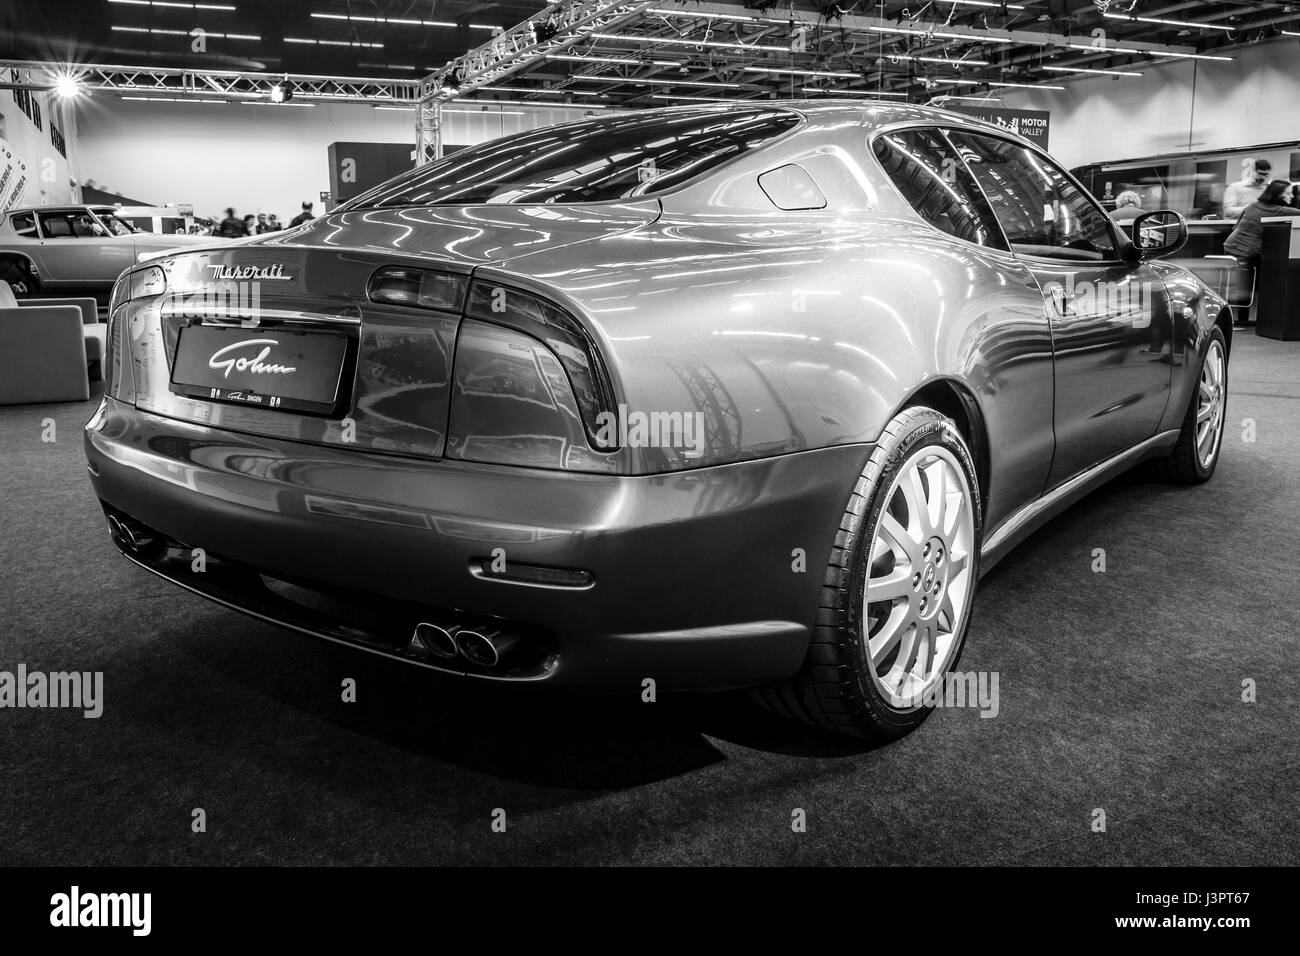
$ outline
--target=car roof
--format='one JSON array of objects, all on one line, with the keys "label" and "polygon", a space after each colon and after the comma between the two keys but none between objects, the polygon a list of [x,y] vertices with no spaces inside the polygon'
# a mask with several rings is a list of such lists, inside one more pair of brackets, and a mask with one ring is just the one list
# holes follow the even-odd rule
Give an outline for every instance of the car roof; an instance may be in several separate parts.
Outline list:
[{"label": "car roof", "polygon": [[919,123],[961,127],[990,132],[1024,143],[1029,142],[1007,129],[969,114],[932,106],[862,98],[839,98],[828,97],[817,99],[765,100],[740,100],[720,101],[715,105],[695,104],[616,113],[586,118],[561,125],[583,125],[624,120],[630,115],[647,119],[661,116],[666,119],[676,116],[722,114],[739,110],[752,111],[793,112],[803,115],[812,125],[832,125],[845,122],[857,122],[872,130],[894,126],[903,123]]},{"label": "car roof", "polygon": [[5,215],[11,215],[21,213],[38,213],[92,210],[97,212],[102,211],[116,211],[115,207],[99,204],[62,204],[55,205],[28,207],[19,207],[5,211]]}]

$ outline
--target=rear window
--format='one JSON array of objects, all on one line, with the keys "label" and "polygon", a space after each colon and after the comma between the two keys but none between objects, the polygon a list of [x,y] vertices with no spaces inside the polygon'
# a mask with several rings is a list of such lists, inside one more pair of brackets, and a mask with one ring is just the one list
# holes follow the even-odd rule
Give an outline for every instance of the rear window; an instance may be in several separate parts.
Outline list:
[{"label": "rear window", "polygon": [[688,112],[656,115],[632,114],[530,131],[467,148],[386,182],[345,205],[343,210],[403,206],[609,202],[650,195],[680,184],[760,146],[794,128],[801,120],[795,112],[767,109],[743,109],[724,112]]}]

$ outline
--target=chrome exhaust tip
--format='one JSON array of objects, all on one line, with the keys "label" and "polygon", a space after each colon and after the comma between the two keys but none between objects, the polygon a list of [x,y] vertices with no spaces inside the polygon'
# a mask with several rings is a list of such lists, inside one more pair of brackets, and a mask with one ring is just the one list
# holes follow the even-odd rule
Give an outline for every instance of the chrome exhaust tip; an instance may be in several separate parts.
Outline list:
[{"label": "chrome exhaust tip", "polygon": [[457,645],[452,635],[446,628],[433,623],[421,622],[414,629],[411,640],[406,649],[408,652],[418,655],[426,654],[445,659],[454,658],[457,654]]},{"label": "chrome exhaust tip", "polygon": [[129,518],[120,518],[114,515],[108,515],[107,520],[113,540],[121,547],[133,554],[146,554],[155,550],[159,544],[161,539],[152,531],[145,526]]},{"label": "chrome exhaust tip", "polygon": [[461,627],[455,631],[455,642],[460,654],[472,663],[485,667],[497,667],[519,640],[516,636],[502,633],[492,629],[475,630]]}]

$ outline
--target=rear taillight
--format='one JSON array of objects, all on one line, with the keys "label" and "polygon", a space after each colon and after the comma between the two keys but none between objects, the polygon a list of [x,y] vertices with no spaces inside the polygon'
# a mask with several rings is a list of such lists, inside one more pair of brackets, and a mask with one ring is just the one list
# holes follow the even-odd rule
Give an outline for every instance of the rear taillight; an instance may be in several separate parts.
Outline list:
[{"label": "rear taillight", "polygon": [[131,302],[135,300],[159,296],[166,292],[168,287],[167,276],[157,264],[124,272],[115,283],[110,296],[102,370],[106,393],[116,398],[134,402],[134,392],[123,384],[121,371],[131,359],[129,351],[119,348],[122,335],[121,324]]},{"label": "rear taillight", "polygon": [[368,296],[373,301],[386,304],[443,311],[460,312],[464,299],[469,277],[457,274],[401,267],[386,267],[379,270],[371,277],[368,288]]},{"label": "rear taillight", "polygon": [[543,343],[561,364],[568,378],[592,448],[608,452],[617,448],[617,437],[610,434],[611,429],[599,427],[601,413],[613,413],[615,406],[612,385],[592,339],[580,322],[556,305],[534,294],[490,281],[476,280],[470,285],[464,315],[522,333]]}]

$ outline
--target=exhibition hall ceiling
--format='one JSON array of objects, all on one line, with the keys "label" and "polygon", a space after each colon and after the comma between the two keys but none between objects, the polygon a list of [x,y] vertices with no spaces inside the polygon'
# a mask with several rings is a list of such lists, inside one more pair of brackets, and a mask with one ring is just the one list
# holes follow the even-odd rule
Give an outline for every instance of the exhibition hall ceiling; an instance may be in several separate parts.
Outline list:
[{"label": "exhibition hall ceiling", "polygon": [[[1020,86],[1049,86],[1071,75],[1096,74],[1132,81],[1149,65],[1170,59],[1209,63],[1230,61],[1235,48],[1293,34],[1300,42],[1300,2],[1156,2],[1152,0],[921,0],[844,3],[699,3],[692,0],[662,0],[609,29],[584,28],[580,39],[557,55],[527,63],[496,88],[473,91],[476,99],[513,98],[638,106],[724,97],[760,98],[835,94],[886,95],[918,101],[961,95],[987,97]],[[280,0],[217,0],[191,3],[154,0],[0,0],[0,58],[315,76],[420,79],[546,8],[544,4],[469,0]]]}]

